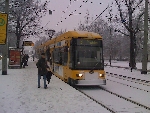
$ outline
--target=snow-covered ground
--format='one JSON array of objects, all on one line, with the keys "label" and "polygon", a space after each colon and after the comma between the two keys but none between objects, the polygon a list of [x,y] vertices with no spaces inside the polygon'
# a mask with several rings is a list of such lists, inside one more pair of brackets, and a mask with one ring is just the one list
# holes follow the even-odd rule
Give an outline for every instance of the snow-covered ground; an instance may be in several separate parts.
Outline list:
[{"label": "snow-covered ground", "polygon": [[[129,62],[127,61],[118,61],[112,60],[111,64],[112,66],[116,66],[129,67]],[[138,62],[136,63],[137,69],[142,69],[142,63],[141,62]],[[147,65],[147,70],[150,70],[150,62],[148,62]],[[110,64],[108,60],[105,60],[105,64],[106,63],[109,65]]]},{"label": "snow-covered ground", "polygon": [[[24,69],[8,69],[8,75],[0,75],[0,113],[110,113],[110,112],[84,95],[70,86],[59,79],[53,75],[50,84],[48,84],[48,89],[43,89],[43,81],[41,78],[41,88],[37,88],[37,69],[34,62],[30,58],[29,65]],[[142,90],[130,87],[129,86],[137,87],[146,90],[150,91],[149,87],[123,80],[111,77],[106,75],[107,79],[107,85],[102,87],[108,90],[118,94],[147,106],[150,106],[150,92],[145,92]],[[133,104],[133,103],[128,102],[103,91],[86,90],[85,92],[95,98],[96,100],[101,102],[109,107],[113,108],[115,110],[119,113],[123,112],[132,113],[150,113],[150,111],[146,110],[146,109]],[[129,69],[118,68],[106,66],[105,71],[132,77],[148,80],[150,80],[150,74],[145,75],[141,75],[139,71],[134,70],[131,73]],[[126,67],[128,63],[126,62],[119,62],[115,65]],[[1,60],[0,62],[0,68],[1,66]],[[122,84],[124,84],[130,85],[128,86]],[[137,66],[141,64],[137,64]]]},{"label": "snow-covered ground", "polygon": [[[121,75],[125,76],[139,79],[143,80],[150,81],[150,75],[149,71],[147,74],[141,74],[141,71],[137,70],[133,70],[132,73],[130,69],[120,68],[115,67],[105,66],[105,71],[108,72],[110,72],[107,74],[106,75],[107,81],[107,85],[103,87],[110,91],[114,92],[123,96],[131,99],[144,105],[149,106],[150,106],[150,96],[149,98],[150,93],[150,83],[149,82],[149,86],[141,84],[140,84],[137,82],[127,81],[129,80],[117,78],[116,79],[115,74],[113,78],[113,76],[109,76],[109,74],[110,73],[117,74],[117,75]],[[113,61],[112,64],[112,66],[118,66],[125,67],[129,67],[128,64],[129,66],[128,62],[122,61]],[[137,63],[137,68],[140,69],[142,68],[142,63]],[[148,69],[150,69],[150,63],[148,63]],[[108,64],[110,63],[106,62],[104,63],[108,63]],[[148,91],[149,91],[149,92],[145,92]],[[147,111],[143,112],[144,113]],[[144,91],[145,89],[146,91]],[[150,111],[148,112],[150,113]]]},{"label": "snow-covered ground", "polygon": [[[110,72],[115,74],[122,75],[130,77],[135,77],[136,78],[145,80],[150,81],[150,72],[149,72],[146,74],[141,74],[141,71],[137,70],[134,70],[133,68],[132,73],[130,69],[120,68],[115,67],[105,66],[105,70],[106,72]],[[112,66],[113,66],[128,67],[129,67],[129,66],[128,62],[124,61],[112,61]],[[137,63],[136,65],[138,69],[141,69],[142,67],[142,63]],[[147,66],[147,70],[150,70],[150,62],[148,62]],[[109,64],[109,62],[107,61],[104,62]]]},{"label": "snow-covered ground", "polygon": [[141,71],[135,70],[132,71],[132,72],[128,69],[113,67],[111,67],[107,66],[106,68],[105,66],[105,71],[108,72],[110,72],[114,74],[123,75],[129,77],[140,79],[150,81],[150,72],[149,72],[146,74],[141,74]]},{"label": "snow-covered ground", "polygon": [[[129,77],[136,78],[144,80],[150,81],[150,75],[149,73],[145,75],[141,74],[142,73],[138,70],[133,70],[131,73],[130,69],[120,68],[115,67],[105,66],[105,71],[109,73],[107,73],[106,72],[106,77],[107,81],[106,85],[102,86],[105,89],[112,92],[122,96],[131,100],[139,103],[148,107],[150,106],[150,96],[149,98],[150,92],[150,82],[148,86],[147,85],[139,84],[138,82],[134,82],[131,80],[122,79],[118,77],[118,78],[116,78],[117,76],[116,75],[110,76],[112,75],[108,74],[111,73],[119,75],[121,75]],[[82,91],[84,92],[98,101],[101,102],[105,103],[105,105],[106,105],[113,109],[118,113],[126,112],[127,113],[150,113],[150,110],[145,109],[145,108],[134,104],[129,101],[125,100],[114,95],[99,89],[95,89],[87,90],[88,89]],[[127,67],[128,62],[115,62],[111,64],[113,65],[114,63],[116,66]],[[137,67],[140,68],[141,63],[139,63],[138,62]],[[100,94],[99,95],[99,96],[96,95]]]},{"label": "snow-covered ground", "polygon": [[[48,84],[48,89],[44,89],[43,86],[43,82],[41,78],[41,88],[37,88],[37,69],[35,65],[35,62],[29,62],[29,66],[24,69],[8,69],[8,75],[0,75],[0,113],[111,113],[98,104],[81,93],[62,81],[56,77],[52,75],[52,79],[50,84]],[[0,64],[1,66],[1,61]]]}]

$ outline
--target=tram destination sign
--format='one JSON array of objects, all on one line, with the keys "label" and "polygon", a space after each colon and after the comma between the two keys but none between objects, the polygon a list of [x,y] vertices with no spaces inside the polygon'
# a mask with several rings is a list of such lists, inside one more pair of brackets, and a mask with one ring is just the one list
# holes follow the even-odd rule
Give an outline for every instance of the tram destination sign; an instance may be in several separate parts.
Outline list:
[{"label": "tram destination sign", "polygon": [[102,40],[99,40],[95,39],[97,40],[89,39],[77,39],[77,45],[91,46],[101,46],[102,44]]},{"label": "tram destination sign", "polygon": [[8,16],[6,13],[0,13],[0,45],[6,44],[7,28]]}]

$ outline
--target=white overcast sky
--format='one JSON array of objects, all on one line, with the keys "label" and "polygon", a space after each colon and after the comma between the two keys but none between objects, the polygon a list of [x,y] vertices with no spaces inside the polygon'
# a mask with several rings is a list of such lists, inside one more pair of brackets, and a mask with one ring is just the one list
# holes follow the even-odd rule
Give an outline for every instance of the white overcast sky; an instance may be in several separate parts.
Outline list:
[{"label": "white overcast sky", "polygon": [[[45,30],[46,29],[52,29],[56,30],[56,32],[61,30],[65,30],[66,29],[67,31],[72,30],[74,30],[74,28],[78,28],[80,21],[83,23],[84,23],[86,14],[88,9],[90,15],[88,16],[94,19],[98,16],[95,15],[99,15],[108,5],[111,5],[114,0],[71,0],[71,3],[70,0],[48,0],[46,1],[50,1],[48,5],[48,10],[52,10],[54,14],[50,15],[49,15],[47,11],[46,17],[45,15],[41,20],[41,26],[43,26]],[[112,6],[112,12],[114,15],[117,14],[117,7],[114,2],[114,4]],[[101,16],[101,18],[106,19],[104,20],[108,19],[104,16],[108,15],[109,10],[106,10]],[[74,15],[70,16],[68,15],[72,12],[74,12]],[[36,0],[43,2],[47,0]],[[85,1],[89,1],[87,2],[85,4]],[[82,7],[79,6],[83,5],[82,6]],[[58,27],[57,25],[58,23]],[[80,13],[82,14],[79,14]]]},{"label": "white overcast sky", "polygon": [[[46,16],[42,18],[42,23],[41,21],[42,27],[43,25],[45,29],[53,29],[57,31],[64,30],[64,29],[71,30],[72,30],[77,27],[80,22],[84,22],[87,10],[89,10],[90,17],[94,17],[92,18],[95,19],[97,14],[98,15],[109,5],[107,4],[111,4],[113,0],[88,0],[89,1],[86,3],[82,1],[87,1],[87,0],[71,0],[71,4],[70,5],[70,0],[50,0],[49,4],[48,5],[48,9],[53,11],[53,14],[51,15],[47,14]],[[101,17],[105,19],[106,13],[108,13],[108,10],[106,10],[105,13],[103,13]],[[72,12],[74,12],[75,15],[70,16],[68,15]],[[116,12],[116,10],[114,6],[113,8],[115,12]],[[42,2],[45,0],[41,0]],[[82,7],[79,6],[83,5],[82,6]],[[58,23],[58,27],[57,25]],[[79,14],[80,13],[82,14]]]}]

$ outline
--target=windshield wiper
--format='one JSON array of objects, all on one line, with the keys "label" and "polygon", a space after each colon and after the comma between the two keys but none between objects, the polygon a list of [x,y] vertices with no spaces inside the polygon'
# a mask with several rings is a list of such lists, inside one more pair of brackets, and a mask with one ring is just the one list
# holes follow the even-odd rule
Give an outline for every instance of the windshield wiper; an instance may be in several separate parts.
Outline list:
[{"label": "windshield wiper", "polygon": [[96,64],[93,68],[93,69],[90,70],[89,73],[92,74],[94,73],[94,70],[96,67],[101,61],[98,61],[96,57],[95,58],[98,62]]}]

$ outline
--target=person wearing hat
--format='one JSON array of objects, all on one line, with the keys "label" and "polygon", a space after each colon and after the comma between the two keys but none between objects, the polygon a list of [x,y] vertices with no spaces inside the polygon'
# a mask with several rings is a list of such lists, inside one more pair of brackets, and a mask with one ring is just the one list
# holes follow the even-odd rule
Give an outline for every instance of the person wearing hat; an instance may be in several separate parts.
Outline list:
[{"label": "person wearing hat", "polygon": [[46,82],[47,68],[48,67],[47,62],[45,58],[45,53],[43,53],[42,52],[41,57],[36,64],[36,65],[38,69],[38,88],[40,88],[40,82],[41,76],[43,76],[44,82],[44,86],[45,90],[47,87]]}]

